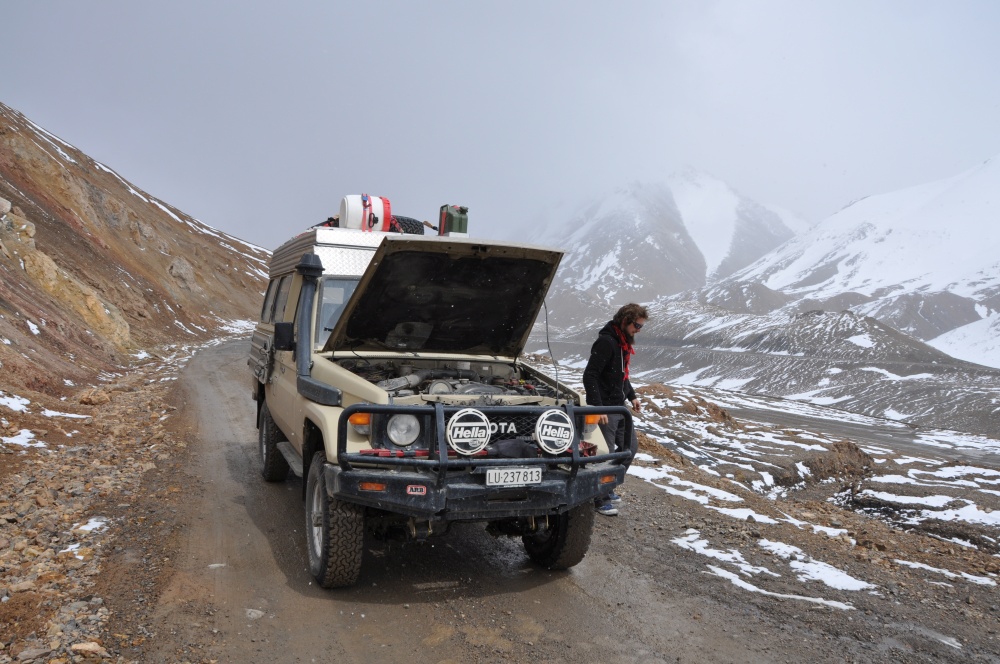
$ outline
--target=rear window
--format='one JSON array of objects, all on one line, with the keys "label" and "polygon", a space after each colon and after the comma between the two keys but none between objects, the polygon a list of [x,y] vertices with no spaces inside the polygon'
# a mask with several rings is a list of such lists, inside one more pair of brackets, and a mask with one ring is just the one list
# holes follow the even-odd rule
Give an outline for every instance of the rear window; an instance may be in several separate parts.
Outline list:
[{"label": "rear window", "polygon": [[265,323],[269,323],[273,321],[273,308],[278,284],[278,280],[272,280],[269,285],[267,290],[260,314],[260,322]]},{"label": "rear window", "polygon": [[270,320],[273,321],[280,321],[284,320],[284,313],[292,280],[290,275],[281,276],[279,283],[273,311]]}]

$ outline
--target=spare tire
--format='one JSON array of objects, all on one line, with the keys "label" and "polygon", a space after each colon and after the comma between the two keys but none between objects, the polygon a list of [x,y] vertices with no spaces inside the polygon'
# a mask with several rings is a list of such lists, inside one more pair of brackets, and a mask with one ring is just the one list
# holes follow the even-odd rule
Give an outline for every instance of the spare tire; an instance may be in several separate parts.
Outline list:
[{"label": "spare tire", "polygon": [[423,235],[425,226],[424,226],[423,222],[413,218],[402,216],[397,216],[393,215],[393,220],[398,226],[402,233],[410,234]]}]

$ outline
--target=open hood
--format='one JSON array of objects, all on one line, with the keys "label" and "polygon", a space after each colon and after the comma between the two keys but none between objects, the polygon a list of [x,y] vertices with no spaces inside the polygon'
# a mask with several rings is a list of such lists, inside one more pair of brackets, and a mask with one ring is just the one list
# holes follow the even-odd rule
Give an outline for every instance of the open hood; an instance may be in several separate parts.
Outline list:
[{"label": "open hood", "polygon": [[452,238],[436,238],[390,234],[381,243],[328,340],[324,350],[339,350],[483,354],[514,358],[522,351],[562,256],[562,252],[543,248]]}]

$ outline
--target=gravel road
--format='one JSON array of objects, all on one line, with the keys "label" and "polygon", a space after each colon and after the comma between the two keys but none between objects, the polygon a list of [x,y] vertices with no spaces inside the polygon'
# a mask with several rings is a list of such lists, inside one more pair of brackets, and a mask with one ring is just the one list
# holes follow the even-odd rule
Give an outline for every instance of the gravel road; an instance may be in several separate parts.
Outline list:
[{"label": "gravel road", "polygon": [[[590,551],[582,563],[568,572],[548,572],[530,563],[517,540],[492,538],[480,526],[459,527],[424,544],[369,542],[359,584],[347,590],[325,591],[315,586],[307,570],[301,480],[267,484],[258,475],[253,403],[249,396],[246,340],[202,349],[191,359],[166,397],[170,409],[156,462],[142,466],[141,487],[124,499],[117,492],[97,497],[88,510],[115,524],[96,548],[92,585],[63,594],[62,605],[83,601],[78,612],[99,613],[91,641],[101,652],[70,651],[66,643],[42,656],[40,632],[3,639],[0,661],[217,662],[405,661],[415,662],[527,661],[542,662],[999,662],[997,587],[966,583],[893,563],[894,556],[988,580],[1000,570],[996,557],[900,530],[828,503],[813,490],[789,499],[771,500],[690,465],[667,450],[643,447],[649,455],[635,467],[655,470],[664,458],[681,471],[684,482],[737,494],[755,514],[778,514],[842,529],[848,534],[835,537],[792,524],[731,517],[654,483],[631,477],[624,487],[621,516],[599,517]],[[864,591],[834,588],[796,577],[795,566],[761,545],[779,541],[799,548],[803,559],[820,560],[867,584]],[[726,558],[774,572],[756,575],[726,572]],[[50,620],[70,629],[53,602]],[[151,381],[140,391],[164,389]]]}]

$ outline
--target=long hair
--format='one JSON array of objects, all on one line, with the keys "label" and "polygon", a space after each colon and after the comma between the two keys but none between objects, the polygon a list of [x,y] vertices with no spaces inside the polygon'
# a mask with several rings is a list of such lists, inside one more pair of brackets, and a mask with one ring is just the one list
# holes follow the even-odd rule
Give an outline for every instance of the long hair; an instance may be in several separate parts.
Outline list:
[{"label": "long hair", "polygon": [[613,317],[613,322],[618,328],[623,330],[628,324],[633,323],[641,319],[648,319],[649,317],[646,307],[635,303],[630,303],[621,307]]}]

